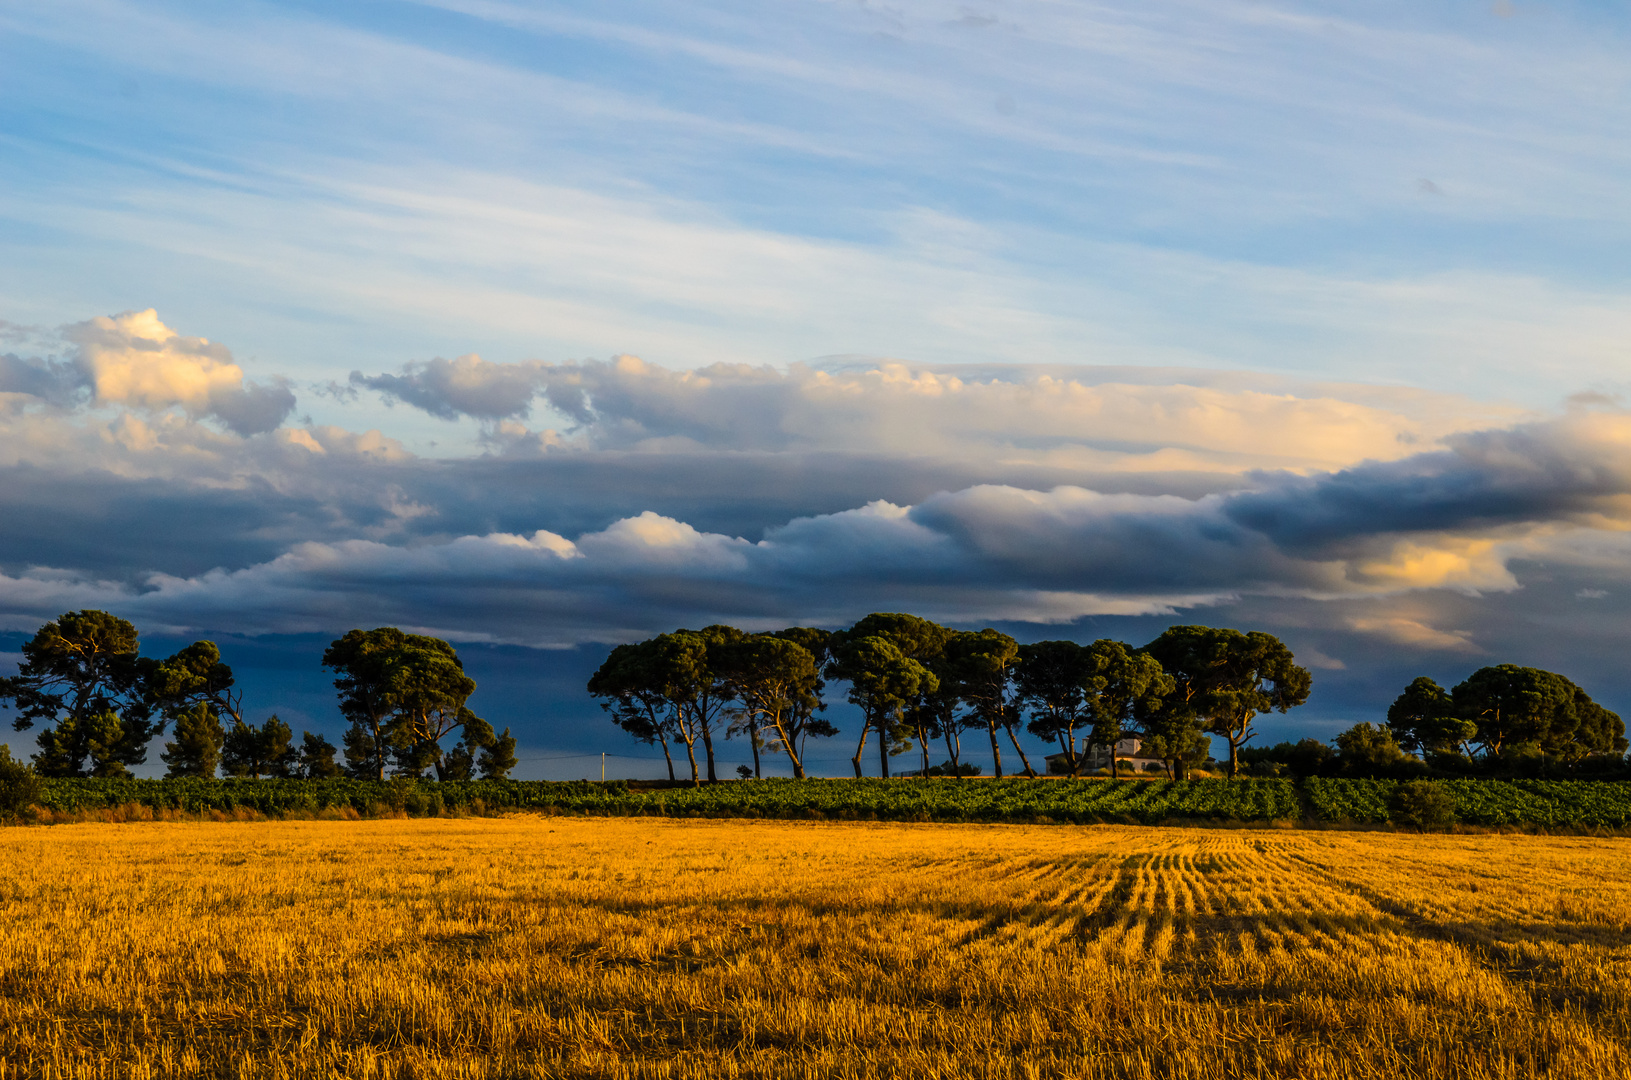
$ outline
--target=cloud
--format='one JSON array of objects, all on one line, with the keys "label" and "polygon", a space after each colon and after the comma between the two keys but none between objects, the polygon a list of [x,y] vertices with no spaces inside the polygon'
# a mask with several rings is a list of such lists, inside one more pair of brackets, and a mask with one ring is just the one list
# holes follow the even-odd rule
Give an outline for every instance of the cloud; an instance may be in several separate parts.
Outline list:
[{"label": "cloud", "polygon": [[[839,512],[796,517],[751,538],[711,531],[647,510],[572,537],[550,530],[433,536],[407,544],[360,538],[299,542],[269,561],[186,576],[160,572],[113,584],[73,570],[24,570],[0,581],[0,606],[23,623],[88,596],[170,628],[211,626],[238,632],[303,632],[367,622],[412,623],[458,639],[553,644],[621,638],[714,619],[750,626],[843,622],[873,608],[900,608],[960,623],[1002,619],[1044,625],[1095,616],[1153,615],[1254,597],[1344,601],[1454,588],[1470,594],[1517,589],[1514,563],[1571,557],[1566,539],[1577,533],[1627,535],[1631,520],[1631,415],[1596,413],[1454,438],[1450,449],[1320,474],[1258,473],[1252,490],[1188,498],[1164,494],[1107,494],[1067,485],[1043,491],[988,484],[934,494],[909,507],[880,500]],[[1440,630],[1418,612],[1353,614],[1347,629],[1415,648],[1472,650],[1472,630]],[[414,467],[413,458],[392,459],[370,440],[319,429],[286,434],[288,451],[319,462],[341,453],[363,469]],[[399,489],[376,499],[374,517],[389,533],[422,516],[441,518],[445,509]],[[1415,516],[1379,514],[1383,506],[1416,507]]]},{"label": "cloud", "polygon": [[1369,459],[1397,459],[1437,444],[1455,429],[1517,415],[1516,410],[1444,395],[1277,380],[1243,373],[1145,370],[1098,367],[912,365],[892,360],[775,367],[719,363],[692,370],[674,370],[627,355],[605,361],[499,364],[469,356],[406,366],[401,374],[352,375],[352,385],[368,387],[439,417],[499,421],[526,416],[537,397],[570,428],[569,436],[505,424],[493,427],[488,439],[510,451],[706,449],[737,452],[869,452],[947,460],[979,458],[1080,469],[1243,471],[1254,468],[1324,469]]},{"label": "cloud", "polygon": [[463,415],[487,421],[527,417],[532,399],[540,389],[540,363],[497,365],[472,354],[449,361],[441,358],[407,365],[401,375],[382,374],[371,378],[356,370],[350,374],[352,387],[363,387],[380,392],[389,400],[400,401],[419,408],[439,418],[451,420]]},{"label": "cloud", "polygon": [[227,348],[203,338],[183,337],[160,321],[153,308],[93,319],[64,328],[61,336],[78,348],[75,362],[96,404],[122,406],[156,413],[178,406],[190,417],[214,417],[242,436],[274,430],[294,408],[295,398],[283,379],[268,385],[249,384]]},{"label": "cloud", "polygon": [[285,378],[274,377],[270,384],[249,383],[227,348],[203,338],[183,337],[162,322],[153,308],[64,326],[57,333],[58,340],[70,347],[66,358],[0,354],[0,399],[15,409],[38,403],[65,410],[87,405],[132,409],[151,415],[178,408],[189,417],[216,419],[241,436],[273,431],[292,411],[296,402]]},{"label": "cloud", "polygon": [[1377,635],[1394,643],[1419,648],[1473,653],[1481,650],[1471,641],[1471,632],[1464,630],[1439,630],[1415,619],[1403,617],[1370,618],[1357,617],[1348,621],[1351,628],[1362,633]]},{"label": "cloud", "polygon": [[0,401],[10,401],[13,408],[19,408],[33,400],[61,408],[69,408],[84,399],[86,389],[81,372],[70,363],[48,358],[24,357],[13,354],[0,354]]}]

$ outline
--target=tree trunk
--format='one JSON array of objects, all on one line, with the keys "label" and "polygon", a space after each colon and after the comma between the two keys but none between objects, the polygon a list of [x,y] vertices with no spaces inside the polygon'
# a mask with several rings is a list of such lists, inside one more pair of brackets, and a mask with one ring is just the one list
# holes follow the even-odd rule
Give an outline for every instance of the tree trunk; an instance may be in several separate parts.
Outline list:
[{"label": "tree trunk", "polygon": [[864,720],[863,727],[856,753],[852,760],[856,779],[862,779],[862,769],[861,762],[871,725],[869,720]]},{"label": "tree trunk", "polygon": [[779,720],[775,726],[782,746],[790,760],[793,770],[795,779],[804,779],[804,771],[799,751],[795,749],[796,735],[790,737],[787,727]]},{"label": "tree trunk", "polygon": [[879,742],[881,777],[885,779],[889,779],[889,755],[888,750],[890,739],[890,732],[880,724],[880,737]]},{"label": "tree trunk", "polygon": [[694,786],[700,787],[700,781],[697,762],[694,750],[694,736],[693,738],[684,740],[686,746],[692,778]]},{"label": "tree trunk", "polygon": [[929,762],[928,741],[925,725],[919,723],[917,727],[917,733],[922,762],[920,778],[928,779]]},{"label": "tree trunk", "polygon": [[945,738],[948,749],[948,754],[953,776],[958,779],[963,779],[960,770],[960,737],[956,732],[954,723],[948,722],[945,733]]},{"label": "tree trunk", "polygon": [[1036,778],[1037,774],[1030,764],[1027,756],[1018,741],[1013,726],[1005,724],[1004,726],[1016,751],[1020,757],[1025,775],[1030,778]]},{"label": "tree trunk", "polygon": [[669,779],[672,784],[676,780],[673,761],[670,751],[669,745],[665,737],[659,732],[659,738],[665,757]]},{"label": "tree trunk", "polygon": [[762,779],[759,742],[759,731],[757,721],[749,724],[749,736],[753,755],[755,780]]},{"label": "tree trunk", "polygon": [[711,736],[711,728],[705,724],[702,727],[702,738],[704,743],[708,778],[709,783],[717,783],[717,778],[714,753]]},{"label": "tree trunk", "polygon": [[988,729],[994,760],[994,778],[1002,778],[1002,769],[1000,753],[1000,747],[996,731],[995,721],[987,720]]},{"label": "tree trunk", "polygon": [[1116,751],[1116,743],[1110,744],[1111,770],[1113,780],[1119,780],[1119,763]]}]

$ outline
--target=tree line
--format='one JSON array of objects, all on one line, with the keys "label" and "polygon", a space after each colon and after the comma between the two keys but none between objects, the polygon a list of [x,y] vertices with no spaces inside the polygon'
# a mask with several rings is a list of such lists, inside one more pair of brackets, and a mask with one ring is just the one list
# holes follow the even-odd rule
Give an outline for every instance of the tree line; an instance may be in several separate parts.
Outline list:
[{"label": "tree line", "polygon": [[[588,682],[588,690],[630,736],[662,748],[671,781],[682,749],[694,783],[717,780],[716,739],[745,738],[758,776],[765,754],[786,756],[795,777],[804,778],[808,742],[842,734],[826,717],[828,681],[842,682],[861,719],[851,763],[858,778],[870,744],[883,777],[891,775],[892,761],[916,751],[920,774],[968,775],[978,769],[964,760],[964,737],[988,740],[996,775],[1003,776],[1005,743],[1027,777],[1038,773],[1019,737],[1021,729],[1058,746],[1051,770],[1081,776],[1094,747],[1111,748],[1130,735],[1177,780],[1208,759],[1208,734],[1228,743],[1228,773],[1404,772],[1423,767],[1452,772],[1537,761],[1572,766],[1625,754],[1623,721],[1562,674],[1508,664],[1482,668],[1448,691],[1426,676],[1414,680],[1390,707],[1385,725],[1359,724],[1337,736],[1335,749],[1312,739],[1253,749],[1255,718],[1305,703],[1312,679],[1283,641],[1265,632],[1176,625],[1139,649],[1115,640],[1019,642],[997,630],[961,631],[904,613],[875,613],[838,632],[802,626],[758,634],[719,624],[616,646]],[[107,612],[84,609],[47,623],[24,645],[17,675],[0,680],[0,704],[12,706],[18,731],[39,727],[34,767],[46,776],[120,776],[146,761],[149,744],[162,736],[166,776],[309,777],[504,778],[515,765],[515,738],[472,713],[467,703],[476,686],[449,642],[388,627],[351,631],[328,645],[321,662],[332,673],[346,730],[341,749],[308,730],[299,739],[275,714],[252,724],[231,670],[212,641],[198,641],[165,658],[141,656],[135,626]],[[939,744],[946,750],[942,766],[929,763]]]},{"label": "tree line", "polygon": [[[753,775],[761,775],[761,752],[786,756],[796,778],[804,777],[807,740],[840,734],[824,717],[826,680],[842,681],[862,720],[851,765],[859,779],[869,741],[875,744],[881,776],[891,775],[891,758],[917,750],[921,773],[968,774],[963,758],[964,735],[989,739],[995,775],[1003,776],[1003,742],[1011,747],[1025,776],[1038,775],[1017,734],[1021,729],[1058,746],[1066,774],[1081,775],[1091,745],[1111,747],[1128,735],[1139,735],[1146,755],[1161,759],[1175,779],[1207,759],[1207,733],[1227,741],[1231,776],[1239,769],[1239,749],[1254,736],[1253,720],[1264,712],[1288,710],[1307,701],[1312,678],[1283,643],[1271,634],[1198,626],[1174,626],[1140,649],[1107,638],[1084,645],[1066,639],[1025,644],[996,630],[958,631],[909,613],[875,613],[838,632],[800,626],[769,633],[749,633],[724,625],[675,632],[615,648],[587,685],[620,727],[640,741],[662,747],[671,780],[675,778],[674,752],[683,747],[693,783],[700,783],[699,749],[710,781],[716,780],[715,739],[743,736],[754,750]],[[948,758],[943,766],[930,766],[931,747],[943,743]]]},{"label": "tree line", "polygon": [[422,777],[431,769],[438,779],[504,778],[515,765],[515,740],[507,728],[500,735],[465,704],[476,688],[449,642],[388,627],[351,631],[328,646],[321,663],[334,673],[341,714],[350,723],[343,739],[343,763],[335,760],[339,750],[321,735],[305,731],[297,744],[291,729],[274,714],[257,724],[246,719],[243,695],[214,641],[201,640],[164,659],[140,656],[138,630],[128,621],[100,610],[71,611],[41,627],[23,647],[18,674],[0,680],[0,702],[15,709],[14,730],[23,731],[39,726],[33,765],[41,775],[59,777],[117,777],[146,762],[150,742],[171,732],[161,755],[169,777],[279,777],[384,779],[386,775]]},{"label": "tree line", "polygon": [[[1128,735],[1141,739],[1140,756],[1161,760],[1167,776],[1180,779],[1207,759],[1207,734],[1221,737],[1228,745],[1228,773],[1407,773],[1429,768],[1461,772],[1536,756],[1573,766],[1594,757],[1619,762],[1627,747],[1622,721],[1562,675],[1512,664],[1482,668],[1449,692],[1426,677],[1416,679],[1390,708],[1386,725],[1359,723],[1337,737],[1335,748],[1313,739],[1249,749],[1256,717],[1305,703],[1312,678],[1281,640],[1264,632],[1176,625],[1139,649],[1109,638],[1083,644],[1063,639],[1025,644],[995,630],[957,631],[908,613],[874,613],[841,631],[799,627],[753,634],[723,624],[670,633],[614,648],[586,689],[630,736],[663,750],[670,780],[676,779],[675,754],[683,748],[693,781],[716,779],[715,740],[742,737],[752,746],[754,776],[762,774],[761,753],[785,756],[796,778],[804,778],[807,741],[841,734],[824,716],[827,680],[840,681],[862,717],[851,765],[859,779],[869,740],[875,744],[880,775],[891,776],[891,760],[916,749],[920,775],[967,775],[977,770],[962,761],[964,735],[988,738],[996,776],[1003,776],[1003,743],[1010,745],[1025,776],[1038,775],[1017,735],[1020,728],[1058,747],[1055,771],[1080,776],[1093,747],[1112,748]],[[930,766],[931,747],[944,744],[945,764]],[[1112,749],[1109,772],[1119,776],[1119,763]]]},{"label": "tree line", "polygon": [[1592,700],[1586,691],[1561,674],[1534,668],[1502,663],[1478,669],[1449,691],[1426,676],[1416,678],[1391,704],[1384,724],[1360,723],[1336,736],[1334,747],[1312,738],[1242,751],[1246,770],[1255,775],[1411,777],[1424,774],[1469,775],[1480,773],[1543,774],[1561,769],[1570,773],[1619,771],[1628,745],[1621,717]]}]

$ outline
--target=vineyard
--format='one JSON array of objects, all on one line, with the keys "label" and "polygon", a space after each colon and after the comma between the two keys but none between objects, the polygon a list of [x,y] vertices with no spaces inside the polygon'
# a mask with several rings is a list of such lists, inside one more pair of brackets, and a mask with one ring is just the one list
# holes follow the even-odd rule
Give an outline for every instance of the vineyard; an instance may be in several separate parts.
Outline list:
[{"label": "vineyard", "polygon": [[[510,781],[215,780],[51,779],[42,781],[38,805],[54,814],[72,814],[131,805],[192,813],[246,809],[270,816],[301,816],[341,809],[360,815],[440,816],[445,813],[526,810],[613,815],[811,818],[909,821],[1103,823],[1150,824],[1185,821],[1383,823],[1396,820],[1397,781],[1328,778],[1150,781],[934,778],[898,780],[772,780],[640,789],[625,783]],[[1452,780],[1439,782],[1453,804],[1455,821],[1476,826],[1631,827],[1631,784],[1611,781]]]}]

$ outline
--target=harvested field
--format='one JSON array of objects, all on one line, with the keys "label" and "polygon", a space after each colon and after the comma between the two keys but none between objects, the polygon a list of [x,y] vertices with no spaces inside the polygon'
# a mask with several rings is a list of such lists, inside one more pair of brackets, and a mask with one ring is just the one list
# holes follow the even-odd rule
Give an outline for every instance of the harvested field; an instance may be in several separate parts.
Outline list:
[{"label": "harvested field", "polygon": [[0,1077],[492,1077],[975,1076],[1194,1077],[1584,1077],[1631,1076],[1631,840],[1564,837],[1232,830],[549,818],[80,825],[0,831],[5,870],[0,958]]}]

